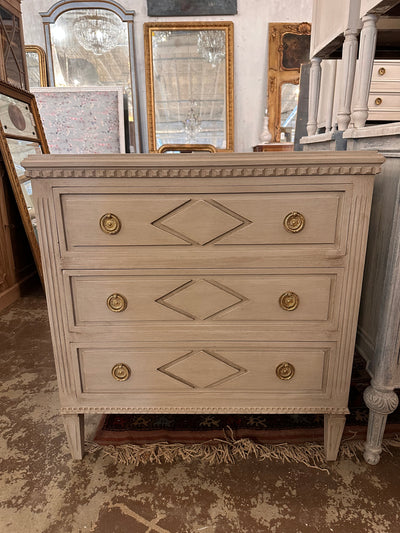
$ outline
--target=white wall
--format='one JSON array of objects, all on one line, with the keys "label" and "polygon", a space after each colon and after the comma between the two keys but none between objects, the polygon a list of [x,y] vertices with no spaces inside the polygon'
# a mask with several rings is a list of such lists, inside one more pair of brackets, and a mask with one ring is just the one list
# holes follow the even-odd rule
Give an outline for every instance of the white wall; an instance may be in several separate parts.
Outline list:
[{"label": "white wall", "polygon": [[[252,152],[252,146],[259,143],[259,136],[261,132],[267,92],[268,47],[268,23],[273,22],[311,22],[312,0],[238,0],[238,14],[233,16],[199,17],[180,17],[175,20],[229,20],[234,22],[234,78],[235,152]],[[139,104],[141,111],[143,145],[147,147],[146,114],[146,99],[144,69],[144,56],[143,23],[149,21],[170,21],[174,18],[148,18],[146,0],[119,0],[119,4],[126,9],[135,10],[135,36],[136,62],[138,78]],[[57,0],[22,0],[22,8],[25,44],[35,44],[44,47],[44,36],[42,20],[38,12],[46,12]]]}]

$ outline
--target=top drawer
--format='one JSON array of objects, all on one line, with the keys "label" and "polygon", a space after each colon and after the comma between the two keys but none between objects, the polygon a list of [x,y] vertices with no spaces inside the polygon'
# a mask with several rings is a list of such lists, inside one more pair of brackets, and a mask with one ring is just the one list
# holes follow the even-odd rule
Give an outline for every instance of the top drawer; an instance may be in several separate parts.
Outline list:
[{"label": "top drawer", "polygon": [[190,195],[165,194],[161,195],[141,194],[112,194],[108,193],[82,194],[62,193],[60,197],[58,220],[62,254],[72,252],[77,253],[126,251],[127,247],[156,247],[162,253],[177,247],[181,250],[197,248],[217,249],[238,246],[256,247],[272,245],[323,245],[330,249],[344,248],[348,218],[348,205],[346,208],[344,191],[314,191],[308,192]]}]

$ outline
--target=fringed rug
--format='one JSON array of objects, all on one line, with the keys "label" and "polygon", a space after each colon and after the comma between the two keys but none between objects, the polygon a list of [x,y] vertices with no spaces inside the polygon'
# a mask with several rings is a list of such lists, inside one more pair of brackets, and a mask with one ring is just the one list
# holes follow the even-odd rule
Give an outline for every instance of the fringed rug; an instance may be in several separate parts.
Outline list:
[{"label": "fringed rug", "polygon": [[[111,414],[103,417],[95,435],[94,442],[87,445],[89,452],[101,451],[113,457],[116,461],[137,465],[151,462],[158,463],[170,463],[177,460],[186,461],[201,459],[213,464],[234,462],[251,456],[260,460],[273,459],[303,463],[309,466],[316,466],[325,463],[323,444],[323,415],[264,415],[260,414],[248,415],[239,414],[223,415],[214,414],[206,415],[178,415],[164,414],[140,415],[130,414],[118,415]],[[356,357],[354,362],[349,404],[350,413],[347,418],[339,456],[356,457],[361,455],[366,437],[368,414],[362,395],[370,380],[365,370],[365,364],[361,358]],[[400,446],[400,411],[389,415],[385,433],[384,450],[388,452],[389,446]]]}]

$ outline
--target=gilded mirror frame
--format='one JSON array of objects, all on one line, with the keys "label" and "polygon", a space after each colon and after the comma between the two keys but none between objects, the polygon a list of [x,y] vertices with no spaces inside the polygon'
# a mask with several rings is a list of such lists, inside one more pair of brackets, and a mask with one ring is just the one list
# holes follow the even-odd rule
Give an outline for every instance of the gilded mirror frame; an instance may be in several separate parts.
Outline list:
[{"label": "gilded mirror frame", "polygon": [[300,66],[288,68],[284,63],[284,39],[287,34],[302,35],[310,36],[312,26],[308,23],[269,23],[269,44],[268,48],[269,52],[268,77],[268,93],[267,106],[269,121],[269,129],[272,136],[272,142],[280,142],[281,126],[281,93],[283,84],[294,84],[298,85],[300,80]]},{"label": "gilded mirror frame", "polygon": [[152,40],[152,32],[159,31],[188,31],[211,30],[221,30],[225,32],[225,106],[226,148],[216,148],[217,152],[234,152],[234,102],[233,97],[234,93],[233,60],[233,22],[226,21],[216,22],[150,22],[144,24],[145,73],[146,77],[147,119],[148,138],[149,152],[153,153],[157,152],[156,129],[156,114],[154,96],[154,82]]},{"label": "gilded mirror frame", "polygon": [[6,171],[9,178],[16,202],[32,252],[35,263],[41,280],[43,280],[42,267],[38,242],[27,206],[22,188],[24,182],[23,175],[19,177],[11,151],[11,143],[20,141],[37,145],[41,153],[48,154],[49,150],[34,95],[22,89],[14,87],[0,80],[0,101],[9,102],[7,109],[0,109],[0,149]]},{"label": "gilded mirror frame", "polygon": [[[39,46],[35,45],[25,45],[25,54],[32,53],[36,54],[38,57],[38,71],[40,82],[40,87],[48,87],[47,70],[46,54],[44,49]],[[27,61],[27,70],[29,85],[30,90],[33,86],[34,87],[31,83],[29,76],[28,60],[26,57]]]}]

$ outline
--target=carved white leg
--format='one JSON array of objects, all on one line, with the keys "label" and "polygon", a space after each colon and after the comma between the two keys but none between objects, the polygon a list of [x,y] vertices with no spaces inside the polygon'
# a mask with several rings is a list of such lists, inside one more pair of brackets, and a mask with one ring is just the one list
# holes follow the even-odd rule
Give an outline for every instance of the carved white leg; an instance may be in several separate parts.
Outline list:
[{"label": "carved white leg", "polygon": [[345,415],[330,414],[326,414],[324,417],[324,443],[325,453],[327,461],[335,461],[337,457],[338,452],[345,424],[346,419]]},{"label": "carved white leg", "polygon": [[354,82],[358,44],[357,35],[355,30],[346,30],[342,51],[342,59],[341,76],[339,90],[339,100],[337,122],[339,131],[345,131],[349,125],[351,109],[351,104]]},{"label": "carved white leg", "polygon": [[377,32],[376,23],[379,17],[370,13],[362,18],[363,24],[360,36],[360,48],[356,79],[353,98],[353,109],[352,118],[355,128],[364,127],[368,116],[368,100],[371,82],[373,66],[373,60],[375,53]]},{"label": "carved white leg", "polygon": [[84,435],[84,414],[67,414],[63,416],[63,420],[65,428],[67,439],[71,454],[73,459],[79,460],[83,458]]},{"label": "carved white leg", "polygon": [[366,404],[369,409],[369,418],[366,444],[365,445],[364,458],[367,463],[374,465],[379,462],[382,449],[382,442],[388,414],[392,413],[398,407],[398,395],[393,391],[380,391],[371,384],[364,392],[364,399]]},{"label": "carved white leg", "polygon": [[319,100],[320,89],[321,73],[321,58],[315,57],[311,59],[309,87],[308,121],[307,124],[307,130],[308,136],[314,135],[317,130],[317,119]]}]

